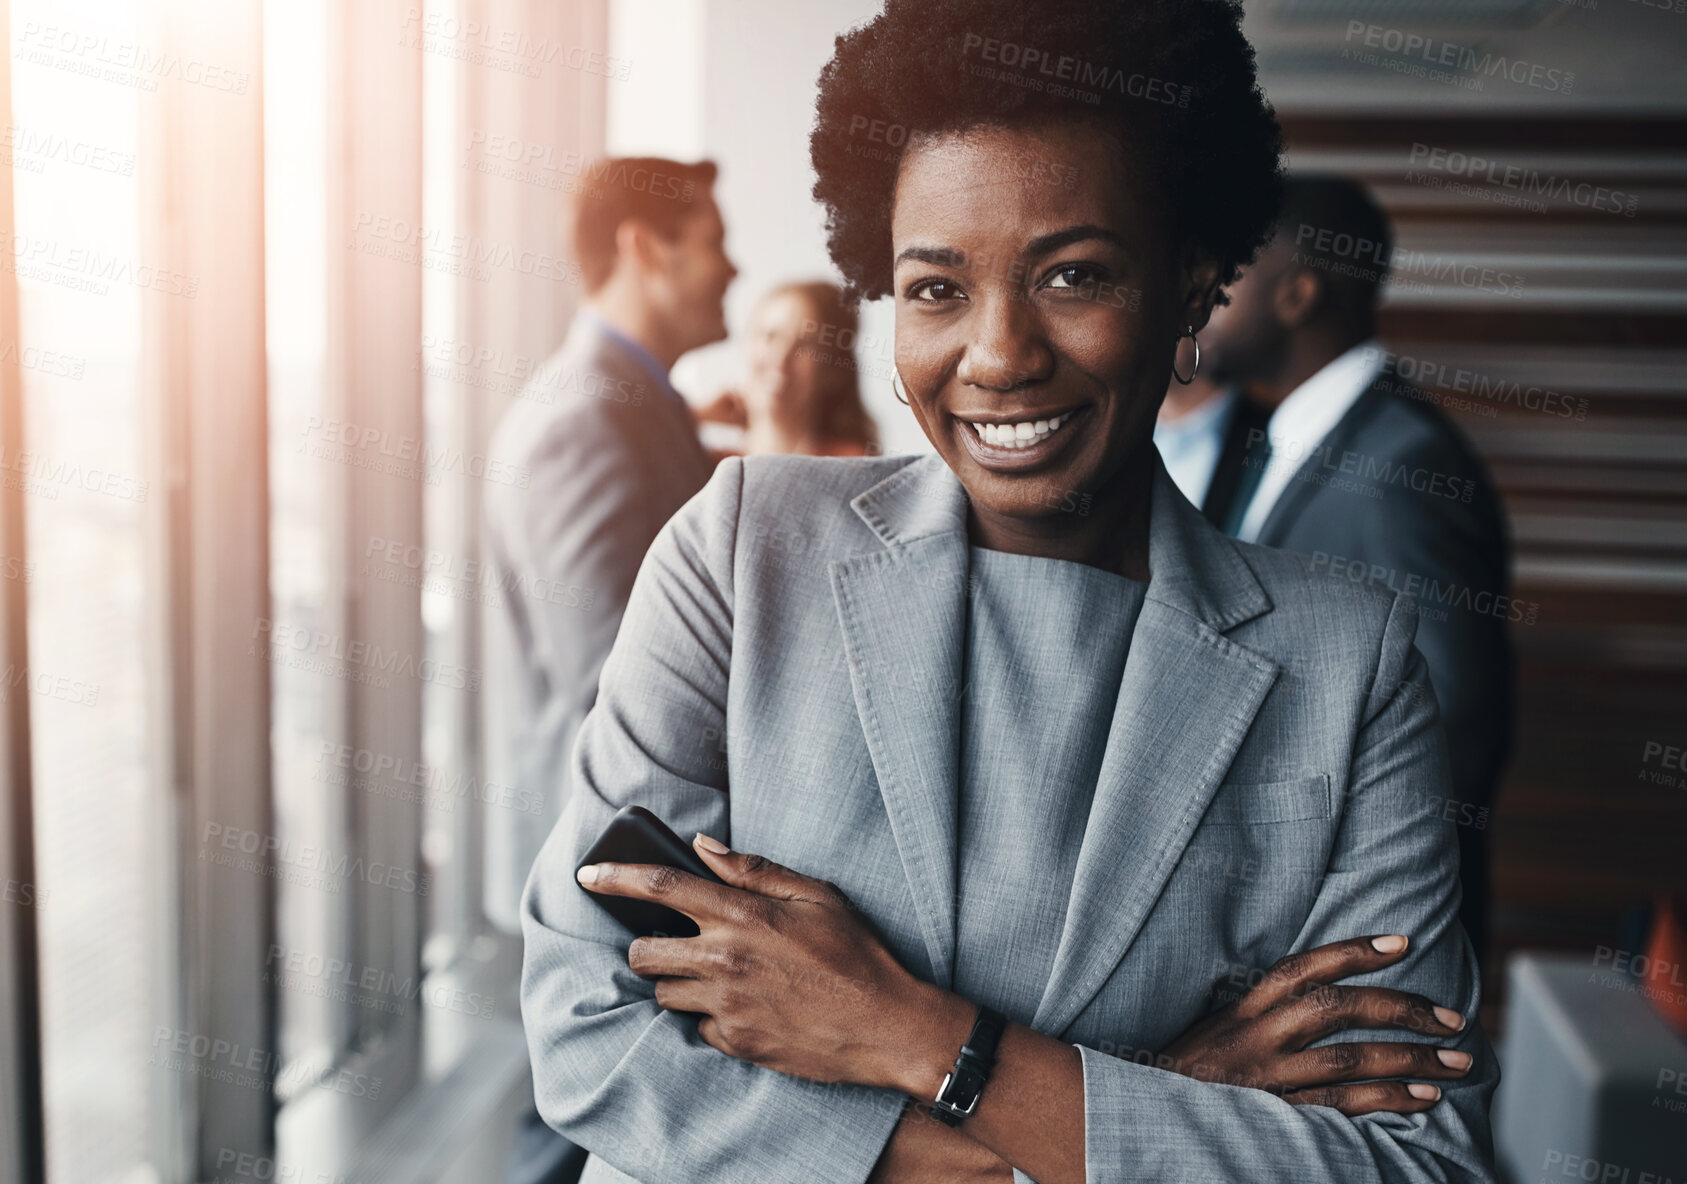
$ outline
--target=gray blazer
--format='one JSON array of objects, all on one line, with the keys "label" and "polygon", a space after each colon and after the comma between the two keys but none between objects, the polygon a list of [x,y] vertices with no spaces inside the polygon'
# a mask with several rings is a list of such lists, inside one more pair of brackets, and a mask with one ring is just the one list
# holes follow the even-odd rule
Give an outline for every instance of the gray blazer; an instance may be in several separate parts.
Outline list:
[{"label": "gray blazer", "polygon": [[577,320],[561,349],[539,367],[495,433],[488,455],[529,473],[528,486],[490,485],[485,499],[485,651],[484,712],[488,783],[501,791],[487,796],[485,906],[490,919],[511,932],[519,931],[519,897],[533,861],[560,812],[568,756],[576,730],[594,701],[601,666],[611,649],[639,564],[664,522],[704,485],[710,470],[688,410],[678,397],[660,387],[623,347],[586,320]]},{"label": "gray blazer", "polygon": [[[1052,973],[1016,967],[1011,948],[996,952],[1011,991],[1010,1017],[1077,1045],[1082,1053],[1089,1180],[1491,1181],[1488,1108],[1498,1069],[1477,1023],[1477,970],[1457,918],[1456,852],[1450,827],[1428,805],[1448,778],[1444,745],[1408,610],[1307,575],[1302,559],[1224,538],[1178,492],[1160,467],[1152,500],[1149,591],[1134,633]],[[686,837],[699,829],[841,886],[913,974],[949,986],[958,912],[1002,904],[957,898],[956,767],[968,574],[965,492],[937,456],[861,460],[766,458],[727,461],[653,544],[569,765],[569,804],[536,863],[524,900],[523,1008],[540,1111],[551,1125],[593,1152],[584,1181],[864,1181],[898,1119],[902,1097],[891,1091],[805,1082],[730,1058],[701,1041],[692,1019],[662,1010],[624,961],[629,938],[573,880],[573,866],[619,806],[643,803]],[[1328,1108],[1296,1108],[1263,1091],[1198,1082],[1152,1066],[1154,1053],[1284,954],[1338,939],[1395,931],[1411,936],[1411,954],[1375,981],[1424,994],[1472,1018],[1458,1043],[1475,1057],[1472,1073],[1427,1114],[1349,1119]]]}]

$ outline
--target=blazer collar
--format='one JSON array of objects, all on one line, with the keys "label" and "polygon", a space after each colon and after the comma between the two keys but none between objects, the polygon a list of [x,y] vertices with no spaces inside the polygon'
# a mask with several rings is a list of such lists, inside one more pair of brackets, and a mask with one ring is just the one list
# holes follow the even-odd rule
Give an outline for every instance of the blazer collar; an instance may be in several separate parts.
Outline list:
[{"label": "blazer collar", "polygon": [[646,347],[623,332],[590,307],[582,307],[576,313],[574,327],[580,333],[589,337],[596,352],[613,354],[625,367],[630,367],[638,372],[642,381],[647,382],[663,395],[684,405],[683,398],[672,385],[669,373]]},{"label": "blazer collar", "polygon": [[[1151,580],[1128,655],[1055,962],[1040,1001],[1025,1000],[1024,1017],[1046,1032],[1062,1032],[1095,994],[1134,940],[1277,675],[1276,664],[1221,635],[1272,606],[1235,543],[1220,533],[1178,492],[1157,456],[1149,542]],[[860,721],[914,901],[933,983],[952,987],[956,924],[957,796],[969,563],[965,490],[940,458],[933,454],[911,462],[852,501],[851,505],[884,546],[832,563],[829,571]]]},{"label": "blazer collar", "polygon": [[887,546],[897,548],[932,536],[954,531],[965,532],[968,497],[959,480],[938,455],[932,453],[916,458],[853,499],[849,505]]}]

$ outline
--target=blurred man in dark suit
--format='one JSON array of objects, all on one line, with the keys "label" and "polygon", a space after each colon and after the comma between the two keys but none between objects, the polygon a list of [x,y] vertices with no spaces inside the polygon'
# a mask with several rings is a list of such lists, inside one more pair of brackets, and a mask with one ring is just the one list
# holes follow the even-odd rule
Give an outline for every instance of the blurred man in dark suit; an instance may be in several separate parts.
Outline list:
[{"label": "blurred man in dark suit", "polygon": [[1464,923],[1480,956],[1487,936],[1487,815],[1512,742],[1513,665],[1507,626],[1516,609],[1509,595],[1510,555],[1505,515],[1489,474],[1467,440],[1422,391],[1396,376],[1375,336],[1379,295],[1394,245],[1386,216],[1362,186],[1344,177],[1291,177],[1275,239],[1229,291],[1231,304],[1216,308],[1201,343],[1208,376],[1214,384],[1244,384],[1269,412],[1269,421],[1230,462],[1236,485],[1223,528],[1242,539],[1305,553],[1333,578],[1383,586],[1411,595],[1419,605],[1418,647],[1426,658],[1449,741],[1452,781],[1432,812],[1459,824]]},{"label": "blurred man in dark suit", "polygon": [[[486,612],[486,729],[488,780],[521,791],[516,799],[543,803],[537,814],[490,806],[486,824],[485,908],[494,924],[519,935],[519,899],[534,859],[560,812],[575,732],[595,701],[599,673],[615,638],[635,576],[650,544],[666,521],[705,484],[711,471],[688,406],[669,381],[669,369],[682,354],[726,337],[723,298],[736,271],[724,251],[724,225],[711,193],[716,166],[654,159],[610,159],[586,169],[574,208],[573,244],[587,296],[560,350],[541,366],[496,431],[489,453],[531,473],[528,487],[492,486],[486,498],[486,561],[502,595]],[[511,1184],[554,1184],[579,1178],[586,1154],[550,1130],[531,1106],[518,1132]]]}]

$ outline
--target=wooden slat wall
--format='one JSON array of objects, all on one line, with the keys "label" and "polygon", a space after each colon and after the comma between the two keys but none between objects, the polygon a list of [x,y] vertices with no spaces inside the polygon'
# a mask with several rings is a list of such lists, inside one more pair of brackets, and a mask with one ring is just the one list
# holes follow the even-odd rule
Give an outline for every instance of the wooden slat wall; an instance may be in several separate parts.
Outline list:
[{"label": "wooden slat wall", "polygon": [[[1495,913],[1488,969],[1491,989],[1509,951],[1551,946],[1590,955],[1594,946],[1632,943],[1634,912],[1660,890],[1687,891],[1687,773],[1666,769],[1647,745],[1687,746],[1687,121],[1288,117],[1284,120],[1295,170],[1348,172],[1370,184],[1394,217],[1400,250],[1473,262],[1524,278],[1516,293],[1432,281],[1386,302],[1382,333],[1390,348],[1426,367],[1423,386],[1472,405],[1442,404],[1484,453],[1503,491],[1516,541],[1516,596],[1539,605],[1534,624],[1512,626],[1519,660],[1519,724],[1514,759],[1492,819]],[[1586,183],[1626,197],[1599,197],[1585,188],[1555,200],[1503,182],[1507,164],[1535,170],[1553,191]],[[1497,172],[1458,165],[1425,170],[1431,149],[1473,153],[1500,162]],[[1513,382],[1540,390],[1526,402],[1492,393]],[[1482,376],[1490,394],[1471,393],[1472,376]]]}]

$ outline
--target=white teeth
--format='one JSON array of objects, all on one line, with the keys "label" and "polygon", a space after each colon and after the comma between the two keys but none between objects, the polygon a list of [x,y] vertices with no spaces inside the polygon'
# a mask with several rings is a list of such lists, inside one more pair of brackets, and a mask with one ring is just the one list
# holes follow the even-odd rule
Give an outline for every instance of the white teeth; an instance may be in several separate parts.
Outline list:
[{"label": "white teeth", "polygon": [[1074,413],[1070,412],[1058,417],[1014,424],[984,424],[968,421],[983,442],[994,446],[1007,449],[1023,448],[1039,443],[1041,439],[1059,429]]}]

